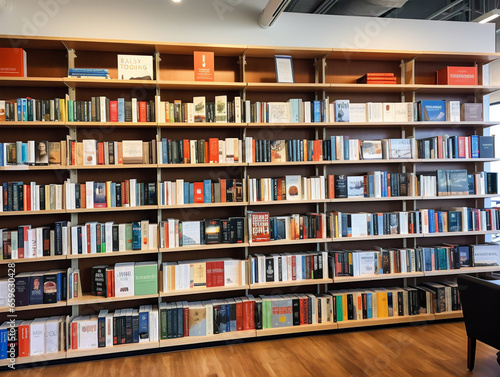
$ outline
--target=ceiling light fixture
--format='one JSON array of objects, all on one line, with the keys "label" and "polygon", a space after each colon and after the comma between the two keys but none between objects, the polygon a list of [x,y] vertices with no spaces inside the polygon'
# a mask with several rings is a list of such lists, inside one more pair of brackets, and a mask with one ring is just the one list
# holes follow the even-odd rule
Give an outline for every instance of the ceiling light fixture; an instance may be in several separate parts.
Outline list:
[{"label": "ceiling light fixture", "polygon": [[493,9],[488,12],[480,16],[473,20],[473,22],[484,23],[490,22],[491,21],[499,17],[500,15],[500,9]]},{"label": "ceiling light fixture", "polygon": [[175,3],[179,3],[183,0],[173,0],[171,1]]}]

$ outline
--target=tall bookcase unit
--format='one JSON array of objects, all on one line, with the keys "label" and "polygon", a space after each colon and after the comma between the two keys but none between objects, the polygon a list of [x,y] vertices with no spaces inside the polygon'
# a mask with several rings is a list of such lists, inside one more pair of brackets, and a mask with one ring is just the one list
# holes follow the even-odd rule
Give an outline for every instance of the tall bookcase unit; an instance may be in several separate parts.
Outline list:
[{"label": "tall bookcase unit", "polygon": [[[164,101],[192,102],[193,96],[204,96],[212,102],[215,95],[227,95],[230,101],[236,96],[252,101],[286,101],[291,98],[300,98],[306,101],[321,99],[348,99],[352,102],[414,102],[424,99],[444,99],[465,102],[482,102],[482,96],[500,89],[490,85],[461,86],[435,85],[435,71],[448,65],[477,65],[481,83],[484,66],[500,56],[494,54],[409,51],[381,51],[184,44],[149,42],[52,38],[30,38],[3,36],[0,40],[1,47],[19,46],[26,50],[28,62],[27,78],[0,78],[0,100],[27,97],[42,99],[64,98],[67,93],[72,100],[88,100],[93,96],[121,97],[154,100],[157,95]],[[438,280],[449,274],[491,272],[499,268],[468,268],[427,273],[423,272],[273,283],[198,289],[153,295],[122,298],[101,298],[90,295],[90,269],[94,265],[144,261],[164,262],[219,257],[247,258],[254,253],[270,254],[278,252],[369,249],[374,245],[385,247],[409,247],[433,245],[439,242],[474,243],[483,241],[488,231],[296,240],[284,240],[249,244],[247,230],[245,243],[211,245],[97,254],[66,255],[14,260],[0,260],[0,278],[8,275],[8,263],[15,262],[15,273],[55,269],[80,268],[83,297],[48,305],[26,306],[14,309],[18,320],[53,315],[93,314],[104,308],[111,310],[134,306],[184,300],[193,301],[250,294],[321,293],[331,289],[361,287],[407,286],[426,280]],[[488,121],[473,122],[337,123],[163,123],[154,120],[146,123],[119,122],[1,122],[0,142],[23,140],[64,140],[68,134],[73,140],[94,139],[101,141],[136,139],[148,141],[156,138],[199,139],[234,137],[243,140],[248,136],[258,139],[329,139],[333,134],[362,139],[405,138],[414,135],[417,139],[446,133],[452,135],[482,135],[485,128],[495,124]],[[160,182],[182,178],[190,182],[201,179],[279,177],[289,173],[305,176],[364,173],[374,170],[418,173],[444,168],[461,168],[473,172],[484,170],[484,164],[495,159],[426,160],[416,159],[359,160],[267,163],[170,164],[79,166],[13,166],[0,168],[1,183],[15,181],[46,183],[61,183],[68,178],[73,182],[120,180],[135,178],[141,182]],[[273,216],[294,213],[342,211],[390,211],[461,206],[483,208],[488,195],[449,196],[432,198],[414,197],[358,198],[269,202],[250,202],[246,192],[242,203],[196,204],[67,210],[0,212],[0,228],[14,229],[19,225],[41,226],[65,219],[76,225],[91,221],[127,222],[145,220],[156,223],[169,218],[189,220],[246,216],[248,211],[267,211]],[[441,314],[396,317],[234,332],[202,337],[190,337],[88,350],[70,350],[58,353],[17,359],[17,363],[25,363],[218,341],[291,333],[461,317],[460,311]],[[153,80],[118,80],[117,75],[117,54],[154,55],[155,75]],[[212,51],[215,56],[215,82],[194,82],[193,51]],[[276,54],[292,55],[296,83],[276,83],[274,60]],[[380,85],[355,84],[356,79],[367,72],[394,72],[398,84]],[[69,68],[109,68],[111,79],[104,80],[67,77]],[[0,308],[1,321],[7,318],[9,308]]]}]

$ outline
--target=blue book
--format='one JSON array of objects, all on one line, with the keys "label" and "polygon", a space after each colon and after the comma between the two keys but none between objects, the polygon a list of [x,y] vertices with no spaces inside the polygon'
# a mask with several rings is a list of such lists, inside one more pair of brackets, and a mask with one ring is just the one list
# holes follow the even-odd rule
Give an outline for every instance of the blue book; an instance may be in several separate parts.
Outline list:
[{"label": "blue book", "polygon": [[312,111],[313,122],[320,122],[321,120],[321,114],[320,101],[318,100],[314,100],[313,103],[313,113]]},{"label": "blue book", "polygon": [[2,325],[0,328],[0,360],[5,359],[7,359],[8,355],[8,332],[9,328],[7,323],[7,325]]},{"label": "blue book", "polygon": [[[189,182],[184,182],[184,204],[193,203],[191,202],[190,201],[190,186]],[[193,201],[194,203],[194,200]]]},{"label": "blue book", "polygon": [[110,187],[111,203],[111,207],[116,207],[116,184],[115,182],[111,182]]},{"label": "blue book", "polygon": [[368,175],[368,191],[369,197],[374,197],[374,176],[372,175]]},{"label": "blue book", "polygon": [[433,209],[429,209],[428,211],[429,229],[429,233],[435,233],[436,226],[435,221],[435,212]]},{"label": "blue book", "polygon": [[139,324],[138,329],[139,341],[142,339],[148,339],[149,337],[149,312],[147,311],[141,311],[141,309],[139,309]]},{"label": "blue book", "polygon": [[26,121],[28,120],[27,115],[28,114],[27,109],[27,98],[22,98],[22,119],[20,120]]},{"label": "blue book", "polygon": [[419,102],[419,111],[420,121],[446,121],[446,100],[423,100]]},{"label": "blue book", "polygon": [[385,217],[381,214],[382,215],[377,215],[378,219],[378,235],[382,235],[384,234],[383,217]]},{"label": "blue book", "polygon": [[291,98],[289,102],[290,102],[291,118],[291,122],[296,123],[300,122],[299,121],[299,100],[295,98]]},{"label": "blue book", "polygon": [[434,248],[423,248],[424,258],[424,265],[425,271],[432,271],[432,260],[434,257]]},{"label": "blue book", "polygon": [[18,121],[22,121],[23,119],[23,115],[22,111],[23,107],[22,106],[22,98],[18,98],[17,101],[17,119]]},{"label": "blue book", "polygon": [[23,164],[27,164],[28,162],[28,143],[26,142],[27,143],[22,143],[21,148],[22,152],[21,157],[21,163]]},{"label": "blue book", "polygon": [[382,171],[381,173],[382,181],[382,185],[381,183],[382,189],[382,197],[387,197],[388,195],[387,178],[387,171]]},{"label": "blue book", "polygon": [[124,98],[118,98],[118,122],[125,122],[125,102]]},{"label": "blue book", "polygon": [[62,285],[63,279],[62,272],[58,272],[60,273],[57,273],[56,281],[57,287],[57,294],[56,292],[57,302],[58,302],[62,300],[62,295],[63,283]]},{"label": "blue book", "polygon": [[350,153],[349,146],[349,139],[350,138],[346,137],[344,139],[344,160],[349,160]]},{"label": "blue book", "polygon": [[189,203],[194,203],[194,183],[189,183]]},{"label": "blue book", "polygon": [[5,166],[4,155],[4,144],[0,142],[0,166]]},{"label": "blue book", "polygon": [[335,136],[331,136],[330,140],[331,146],[331,161],[336,160],[336,141]]},{"label": "blue book", "polygon": [[341,225],[342,223],[342,228],[341,233],[342,231],[342,237],[347,237],[347,228],[348,214],[342,213],[341,216],[342,216],[342,220]]},{"label": "blue book", "polygon": [[443,228],[443,212],[441,211],[439,211],[437,212],[438,216],[438,221],[437,228],[440,233],[444,231]]},{"label": "blue book", "polygon": [[232,303],[231,305],[228,305],[229,311],[229,320],[228,322],[229,326],[229,330],[230,332],[234,332],[237,331],[236,311],[236,305]]},{"label": "blue book", "polygon": [[370,293],[365,294],[367,295],[367,319],[373,318],[372,298],[372,294]]},{"label": "blue book", "polygon": [[204,203],[212,203],[212,193],[211,180],[204,180]]},{"label": "blue book", "polygon": [[471,135],[471,158],[479,158],[479,140],[478,135]]},{"label": "blue book", "polygon": [[375,216],[374,214],[370,214],[369,227],[369,235],[374,235],[374,216]]},{"label": "blue book", "polygon": [[163,164],[167,164],[169,162],[168,159],[168,139],[164,138],[162,138],[162,162]]},{"label": "blue book", "polygon": [[141,223],[139,222],[133,222],[132,225],[132,250],[141,250]]}]

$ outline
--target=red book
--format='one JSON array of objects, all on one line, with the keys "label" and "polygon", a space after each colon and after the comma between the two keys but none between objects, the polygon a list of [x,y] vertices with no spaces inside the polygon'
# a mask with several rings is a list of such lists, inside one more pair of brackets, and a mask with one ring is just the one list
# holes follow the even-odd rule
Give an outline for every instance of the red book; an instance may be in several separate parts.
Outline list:
[{"label": "red book", "polygon": [[189,335],[189,307],[185,307],[183,308],[184,326],[184,337],[190,336]]},{"label": "red book", "polygon": [[90,254],[91,252],[91,233],[90,224],[88,224],[86,225],[87,241],[87,246],[86,244],[87,250],[87,254]]},{"label": "red book", "polygon": [[255,141],[256,143],[255,139],[252,139],[252,162],[255,162],[256,161],[255,154],[256,156],[255,149]]},{"label": "red book", "polygon": [[370,84],[397,84],[396,80],[391,81],[375,80],[369,80],[365,83]]},{"label": "red book", "polygon": [[283,180],[279,179],[277,181],[277,200],[283,200],[282,193],[282,181]]},{"label": "red book", "polygon": [[125,180],[124,185],[122,185],[122,188],[124,188],[124,191],[122,191],[122,198],[123,204],[129,204],[130,202],[129,198],[130,188],[130,182],[129,180]]},{"label": "red book", "polygon": [[369,72],[364,75],[368,78],[375,77],[394,77],[394,73],[390,72]]},{"label": "red book", "polygon": [[25,357],[30,356],[30,325],[28,324],[21,324],[18,328],[18,348],[19,356],[17,357]]},{"label": "red book", "polygon": [[255,301],[251,300],[249,302],[248,318],[249,316],[249,329],[255,329],[255,315],[254,317],[255,309]]},{"label": "red book", "polygon": [[214,286],[213,279],[213,263],[215,262],[210,261],[208,262],[206,262],[206,287],[209,288]]},{"label": "red book", "polygon": [[112,269],[107,269],[106,272],[106,279],[107,285],[106,283],[107,292],[106,297],[113,297],[114,295],[114,290],[112,290],[112,283],[114,276],[114,270]]},{"label": "red book", "polygon": [[71,324],[71,349],[78,349],[78,322],[74,321]]},{"label": "red book", "polygon": [[313,161],[321,161],[320,157],[321,157],[320,151],[321,145],[321,140],[314,140],[313,143]]},{"label": "red book", "polygon": [[220,179],[220,183],[221,195],[220,193],[221,202],[226,202],[226,189],[227,191],[226,179]]},{"label": "red book", "polygon": [[86,208],[86,185],[87,184],[84,183],[80,184],[80,208]]},{"label": "red book", "polygon": [[442,137],[440,134],[438,137],[437,135],[438,151],[438,158],[442,159],[443,157],[443,152]]},{"label": "red book", "polygon": [[204,203],[204,183],[202,182],[194,182],[194,203]]},{"label": "red book", "polygon": [[76,158],[76,143],[75,141],[71,141],[71,157],[72,165],[77,165]]},{"label": "red book", "polygon": [[98,147],[97,164],[100,165],[104,165],[104,143],[102,142],[98,142]]},{"label": "red book", "polygon": [[219,287],[224,286],[224,261],[215,261],[213,271],[214,287]]},{"label": "red book", "polygon": [[218,138],[209,138],[208,145],[209,152],[208,159],[207,161],[211,163],[219,163],[219,142]]},{"label": "red book", "polygon": [[294,255],[292,255],[292,280],[296,280],[296,256]]},{"label": "red book", "polygon": [[185,139],[183,140],[184,158],[184,163],[191,163],[190,156],[190,152],[189,139]]},{"label": "red book", "polygon": [[209,160],[209,143],[207,142],[205,142],[205,162],[208,162]]},{"label": "red book", "polygon": [[328,178],[328,198],[331,199],[335,198],[335,188],[334,175],[329,175]]},{"label": "red book", "polygon": [[300,320],[300,325],[303,325],[307,323],[306,321],[305,323],[305,311],[306,311],[304,307],[305,303],[305,302],[304,298],[300,298],[299,301]]},{"label": "red book", "polygon": [[437,85],[477,85],[478,78],[476,66],[470,67],[456,67],[450,66],[437,71]]},{"label": "red book", "polygon": [[25,193],[25,200],[24,198],[25,208],[26,211],[31,211],[31,186],[27,184],[28,185],[24,185],[25,189],[26,189],[24,195]]},{"label": "red book", "polygon": [[243,302],[236,301],[236,327],[237,331],[242,331],[244,328],[243,307]]},{"label": "red book", "polygon": [[26,53],[23,49],[19,48],[6,48],[2,47],[0,50],[0,77],[27,77],[27,64]]},{"label": "red book", "polygon": [[391,197],[391,174],[389,173],[387,173],[387,197]]},{"label": "red book", "polygon": [[139,117],[138,121],[141,122],[147,122],[147,102],[145,101],[140,101],[139,104]]},{"label": "red book", "polygon": [[458,157],[461,158],[465,158],[465,137],[463,136],[459,136],[458,139]]},{"label": "red book", "polygon": [[250,214],[251,220],[251,232],[252,230],[251,238],[251,242],[261,242],[270,241],[270,231],[269,216],[269,212],[255,212]]},{"label": "red book", "polygon": [[118,122],[118,101],[112,101],[114,100],[110,101],[110,122]]}]

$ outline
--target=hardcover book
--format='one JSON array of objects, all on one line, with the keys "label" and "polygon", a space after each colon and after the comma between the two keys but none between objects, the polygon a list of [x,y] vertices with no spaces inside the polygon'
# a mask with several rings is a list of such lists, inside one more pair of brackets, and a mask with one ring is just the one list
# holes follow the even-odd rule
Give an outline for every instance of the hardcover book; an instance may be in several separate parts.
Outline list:
[{"label": "hardcover book", "polygon": [[446,121],[446,101],[442,100],[423,100],[418,102],[419,106],[419,121]]},{"label": "hardcover book", "polygon": [[250,222],[249,220],[251,238],[251,242],[261,242],[270,241],[270,233],[269,212],[251,212],[250,215]]},{"label": "hardcover book", "polygon": [[365,188],[364,181],[364,176],[348,176],[347,179],[347,196],[350,197],[364,197],[364,192]]},{"label": "hardcover book", "polygon": [[482,113],[483,109],[483,104],[481,103],[463,103],[461,107],[461,120],[464,121],[482,121],[483,119]]},{"label": "hardcover book", "polygon": [[153,73],[153,56],[133,55],[118,55],[118,79],[127,80],[152,80],[154,76]]},{"label": "hardcover book", "polygon": [[361,149],[362,159],[366,160],[375,159],[382,159],[382,144],[381,140],[364,140],[361,145]]},{"label": "hardcover book", "polygon": [[123,140],[122,145],[123,164],[143,164],[143,140]]},{"label": "hardcover book", "polygon": [[149,262],[136,262],[134,266],[134,295],[147,295],[154,294],[158,293],[158,266],[156,262]]},{"label": "hardcover book", "polygon": [[367,122],[367,107],[366,103],[349,103],[349,121],[352,122]]},{"label": "hardcover book", "polygon": [[192,245],[201,245],[201,232],[202,230],[200,221],[182,221],[182,242],[183,246]]},{"label": "hardcover book", "polygon": [[469,67],[463,67],[449,66],[437,71],[437,85],[477,85],[477,66]]},{"label": "hardcover book", "polygon": [[285,175],[286,189],[286,200],[301,200],[302,198],[301,180],[301,176],[299,175],[287,175],[286,177]]},{"label": "hardcover book", "polygon": [[116,263],[114,268],[115,286],[115,297],[119,297],[134,296],[134,262],[124,262],[122,263]]},{"label": "hardcover book", "polygon": [[226,95],[222,95],[220,96],[216,96],[215,99],[215,121],[218,123],[224,123],[228,122],[227,109],[227,97]]},{"label": "hardcover book", "polygon": [[335,122],[349,122],[350,120],[350,101],[348,100],[335,100],[334,104],[335,108]]},{"label": "hardcover book", "polygon": [[194,122],[206,122],[206,100],[204,96],[202,97],[193,97],[194,117]]},{"label": "hardcover book", "polygon": [[500,266],[500,245],[492,243],[488,244],[471,245],[472,253],[473,267],[483,266]]},{"label": "hardcover book", "polygon": [[20,48],[10,48],[0,47],[0,77],[27,77],[27,64],[26,51]]},{"label": "hardcover book", "polygon": [[218,219],[208,219],[210,220],[205,220],[205,238],[206,244],[217,244],[221,242],[221,233],[220,220]]},{"label": "hardcover book", "polygon": [[106,271],[107,267],[106,265],[101,265],[97,266],[93,266],[91,272],[91,294],[95,296],[107,297],[107,275]]}]

